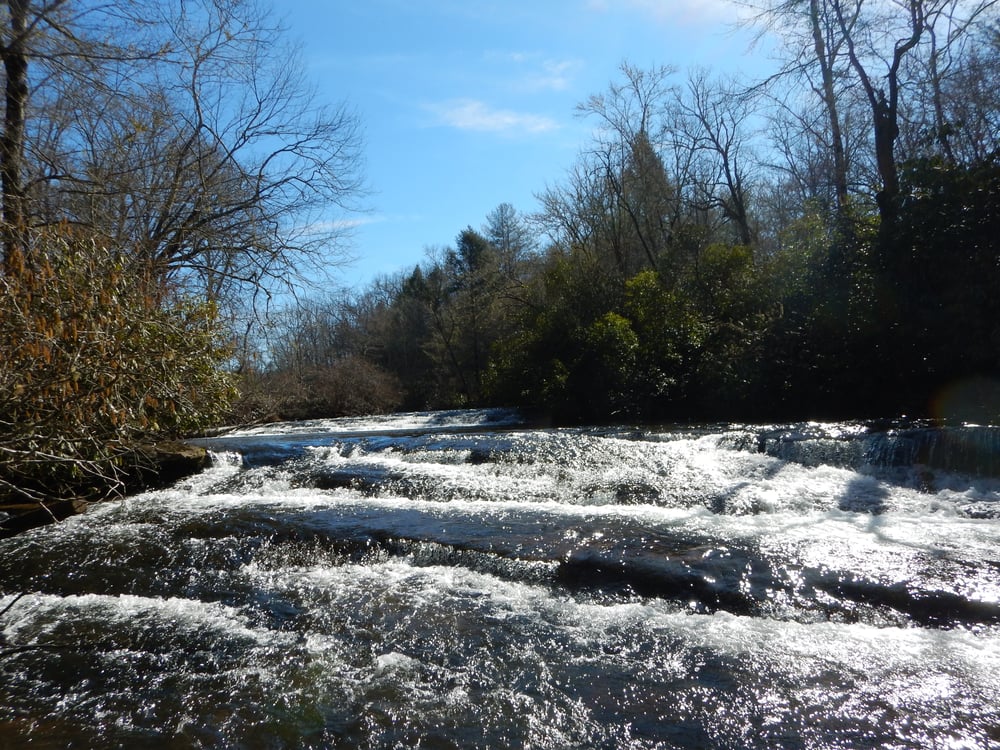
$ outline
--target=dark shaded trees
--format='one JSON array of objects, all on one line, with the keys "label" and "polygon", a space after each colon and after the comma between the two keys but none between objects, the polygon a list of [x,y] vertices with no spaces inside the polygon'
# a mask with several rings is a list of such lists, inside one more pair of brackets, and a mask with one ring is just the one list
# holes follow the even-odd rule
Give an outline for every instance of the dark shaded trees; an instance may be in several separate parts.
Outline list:
[{"label": "dark shaded trees", "polygon": [[988,411],[988,404],[967,400],[957,406],[944,403],[948,391],[978,380],[986,382],[1000,375],[1000,299],[996,292],[1000,281],[1000,163],[996,156],[977,164],[948,166],[940,159],[922,159],[902,165],[900,182],[906,196],[901,202],[897,230],[889,247],[886,268],[878,277],[884,329],[880,342],[882,358],[900,373],[898,390],[891,395],[894,410],[906,413],[931,413],[935,416],[981,422],[995,420],[999,415]]},{"label": "dark shaded trees", "polygon": [[[311,300],[286,312],[285,321],[271,338],[267,365],[256,377],[255,402],[245,404],[250,411],[267,411],[261,404],[281,404],[277,386],[294,396],[270,411],[286,415],[335,416],[367,410],[446,408],[481,405],[487,400],[486,385],[496,342],[514,327],[518,311],[531,302],[536,241],[527,223],[510,204],[502,204],[488,215],[482,233],[469,226],[458,234],[454,247],[428,250],[425,262],[407,273],[376,279],[367,289]],[[365,376],[350,380],[335,374],[346,361]],[[303,382],[326,382],[323,400],[306,395],[317,390]]]},{"label": "dark shaded trees", "polygon": [[484,384],[494,343],[510,329],[515,307],[525,304],[525,270],[531,261],[530,249],[533,244],[526,227],[509,204],[502,204],[488,216],[484,230],[499,242],[492,242],[485,234],[468,227],[457,235],[455,246],[433,253],[421,276],[423,302],[430,333],[424,347],[438,373],[438,397],[451,406],[481,404],[484,399]]},{"label": "dark shaded trees", "polygon": [[[524,312],[517,332],[498,343],[492,369],[493,394],[550,410],[561,419],[699,416],[769,418],[812,416],[833,417],[879,413],[930,413],[935,394],[968,376],[996,377],[994,310],[985,291],[994,281],[996,247],[991,237],[992,159],[957,168],[939,143],[930,143],[934,158],[906,163],[892,151],[893,169],[905,176],[895,188],[888,173],[878,171],[873,129],[840,127],[859,108],[836,87],[845,75],[857,76],[856,63],[877,65],[882,48],[866,47],[872,60],[861,60],[857,46],[884,40],[819,1],[787,5],[789,12],[805,11],[802,44],[825,57],[814,81],[823,109],[802,135],[788,129],[781,154],[791,169],[803,166],[799,153],[833,167],[832,181],[820,178],[789,201],[780,172],[754,160],[755,152],[769,153],[766,141],[750,144],[747,101],[736,92],[694,75],[686,89],[661,85],[656,103],[642,97],[644,76],[626,66],[622,71],[628,82],[587,103],[605,125],[594,148],[585,150],[564,185],[544,192],[540,222],[552,239],[539,279],[540,305]],[[638,191],[646,201],[632,202],[626,187],[642,161],[653,165],[669,198],[654,210],[669,229],[655,254],[628,232],[649,225],[634,221],[656,190]],[[909,37],[888,46],[888,77],[919,82],[926,36],[913,48]],[[894,194],[900,215],[886,217],[874,195],[853,197],[863,174],[858,138],[868,141],[876,184]],[[780,212],[755,215],[761,194],[784,198]],[[935,113],[936,104],[918,99],[909,87],[908,112]],[[897,109],[884,113],[902,133],[902,98],[897,90]],[[909,30],[921,31],[925,22],[912,16]],[[656,159],[636,160],[635,152],[653,153]],[[753,231],[764,219],[766,232]]]},{"label": "dark shaded trees", "polygon": [[[558,422],[691,419],[808,419],[908,415],[957,417],[951,393],[981,393],[981,384],[999,380],[996,237],[1000,236],[996,157],[984,144],[996,142],[997,100],[974,83],[998,37],[982,22],[993,3],[792,0],[767,6],[767,18],[801,56],[767,83],[745,84],[695,71],[678,84],[668,67],[644,71],[625,64],[619,80],[579,107],[598,127],[563,181],[546,188],[529,226],[547,239],[542,247],[506,203],[491,214],[481,233],[470,228],[392,285],[376,314],[357,317],[356,329],[374,363],[398,376],[414,408],[509,404],[535,409]],[[999,419],[995,406],[963,399],[964,417]]]},{"label": "dark shaded trees", "polygon": [[372,338],[378,343],[380,354],[378,360],[387,371],[394,374],[405,386],[402,396],[402,407],[409,409],[427,409],[444,402],[441,383],[442,370],[429,344],[432,336],[433,322],[429,305],[429,286],[421,267],[417,266],[409,273],[399,275],[392,280],[392,296],[378,322],[378,329],[372,332]]}]

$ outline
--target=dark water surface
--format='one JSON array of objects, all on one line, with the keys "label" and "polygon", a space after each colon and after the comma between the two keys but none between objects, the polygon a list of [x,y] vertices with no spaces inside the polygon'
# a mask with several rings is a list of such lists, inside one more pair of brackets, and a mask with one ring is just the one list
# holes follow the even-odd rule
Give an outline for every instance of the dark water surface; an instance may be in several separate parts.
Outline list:
[{"label": "dark water surface", "polygon": [[517,428],[498,412],[452,412],[281,425],[208,440],[214,467],[174,487],[95,507],[85,515],[0,542],[0,747],[326,748],[457,747],[604,748],[995,748],[1000,746],[1000,441],[996,428],[867,427],[862,425],[549,430]]}]

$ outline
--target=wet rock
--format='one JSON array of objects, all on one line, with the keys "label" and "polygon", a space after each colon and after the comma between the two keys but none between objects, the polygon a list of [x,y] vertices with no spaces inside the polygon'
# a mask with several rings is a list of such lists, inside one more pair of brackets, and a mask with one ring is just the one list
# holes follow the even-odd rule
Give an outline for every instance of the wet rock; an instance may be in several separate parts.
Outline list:
[{"label": "wet rock", "polygon": [[59,521],[81,512],[87,508],[88,502],[81,500],[72,499],[70,500],[56,500],[44,503],[20,504],[11,504],[0,506],[0,511],[4,516],[0,521],[0,538],[10,537],[25,531]]},{"label": "wet rock", "polygon": [[617,504],[635,505],[658,504],[661,498],[661,493],[658,488],[645,482],[634,481],[621,484],[615,489],[615,500]]},{"label": "wet rock", "polygon": [[104,488],[89,485],[78,488],[80,497],[56,497],[38,502],[0,504],[0,538],[11,536],[33,528],[60,521],[85,510],[90,502],[84,498],[99,497],[116,492],[127,494],[163,487],[204,470],[209,462],[206,449],[178,441],[163,441],[136,447],[126,460],[119,477],[122,483],[120,487],[109,486]]},{"label": "wet rock", "polygon": [[145,490],[165,487],[203,470],[208,464],[207,449],[180,441],[162,441],[156,443],[139,446],[135,451],[132,466],[126,470],[125,485],[126,494]]}]

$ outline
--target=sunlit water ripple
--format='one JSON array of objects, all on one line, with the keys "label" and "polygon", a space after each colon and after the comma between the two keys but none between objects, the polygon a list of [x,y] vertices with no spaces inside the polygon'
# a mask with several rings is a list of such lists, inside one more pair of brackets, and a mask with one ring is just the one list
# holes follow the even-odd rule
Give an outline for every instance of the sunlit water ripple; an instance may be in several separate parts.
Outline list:
[{"label": "sunlit water ripple", "polygon": [[1000,482],[988,461],[997,437],[992,428],[873,430],[862,425],[666,428],[541,429],[520,427],[510,412],[438,413],[277,425],[206,440],[214,466],[174,487],[101,505],[67,522],[0,541],[0,747],[281,747],[1000,748]]}]

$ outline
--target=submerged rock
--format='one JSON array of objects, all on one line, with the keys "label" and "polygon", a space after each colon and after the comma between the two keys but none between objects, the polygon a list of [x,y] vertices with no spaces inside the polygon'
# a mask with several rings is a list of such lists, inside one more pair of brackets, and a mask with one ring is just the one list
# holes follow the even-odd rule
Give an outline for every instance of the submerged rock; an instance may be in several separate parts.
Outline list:
[{"label": "submerged rock", "polygon": [[82,512],[88,507],[89,503],[85,500],[71,499],[69,500],[56,500],[44,503],[9,504],[0,506],[0,538],[10,537],[25,531],[59,521]]}]

